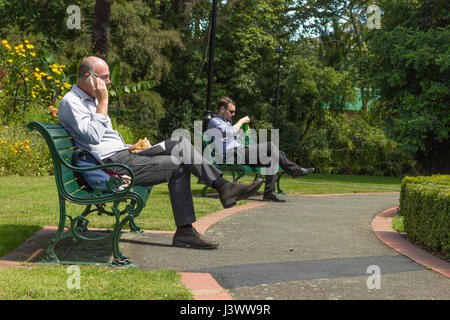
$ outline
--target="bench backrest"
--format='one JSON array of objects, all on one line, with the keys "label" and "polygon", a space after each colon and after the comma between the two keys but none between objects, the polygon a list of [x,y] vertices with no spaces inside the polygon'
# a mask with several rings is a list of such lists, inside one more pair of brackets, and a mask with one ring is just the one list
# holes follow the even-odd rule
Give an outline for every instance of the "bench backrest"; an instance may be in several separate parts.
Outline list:
[{"label": "bench backrest", "polygon": [[71,165],[72,154],[73,154],[75,147],[73,143],[72,138],[66,130],[58,124],[39,122],[35,121],[28,124],[27,127],[31,130],[38,130],[46,141],[53,162],[56,184],[57,184],[58,192],[67,198],[67,195],[80,196],[86,195],[88,192],[86,187],[80,185],[71,169],[64,165],[64,163]]}]

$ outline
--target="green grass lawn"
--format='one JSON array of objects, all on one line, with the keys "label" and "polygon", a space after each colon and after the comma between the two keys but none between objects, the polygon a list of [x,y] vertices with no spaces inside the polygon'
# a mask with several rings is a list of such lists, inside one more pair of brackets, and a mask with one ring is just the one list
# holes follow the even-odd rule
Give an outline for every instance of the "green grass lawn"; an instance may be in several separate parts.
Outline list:
[{"label": "green grass lawn", "polygon": [[182,285],[179,273],[173,270],[140,270],[136,268],[115,269],[103,268],[96,266],[80,266],[79,279],[79,287],[73,287],[76,283],[73,279],[74,271],[68,270],[68,266],[41,266],[32,268],[10,269],[0,269],[0,300],[107,300],[186,300],[193,299],[192,293]]},{"label": "green grass lawn", "polygon": [[[179,278],[169,271],[144,271],[136,269],[107,269],[99,267],[81,266],[82,273],[92,285],[76,290],[67,290],[65,283],[68,276],[66,272],[67,267],[47,267],[20,269],[0,269],[0,299],[82,299],[126,299],[130,297],[137,299],[188,299],[192,297],[181,284]],[[54,176],[32,177],[9,176],[0,178],[0,197],[2,204],[0,211],[0,257],[6,254],[46,225],[57,226],[59,217],[58,198]],[[400,178],[313,174],[299,179],[283,178],[280,186],[287,194],[316,194],[372,192],[400,192]],[[161,230],[175,230],[167,183],[153,187],[146,207],[135,221],[144,229]],[[196,196],[193,201],[198,218],[223,209],[218,198],[204,198]],[[93,215],[89,216],[89,226],[95,228],[112,228],[113,217]],[[82,207],[74,204],[68,204],[68,214],[75,216],[81,213]],[[199,195],[203,187],[192,178],[192,193]],[[245,177],[239,181],[246,184],[252,182],[253,177]],[[130,287],[129,283],[140,283]],[[215,192],[212,188],[207,192]],[[224,177],[231,180],[231,176]]]},{"label": "green grass lawn", "polygon": [[[315,174],[314,174],[312,174],[307,176],[295,179],[291,178],[285,174],[282,178],[280,185],[284,192],[288,194],[306,195],[311,194],[323,194],[346,193],[387,192],[399,192],[400,190],[401,178],[393,177],[360,176],[354,175]],[[245,176],[239,181],[243,183],[250,183],[254,179],[250,176]],[[226,175],[227,178],[231,180],[231,175]],[[207,192],[215,192],[212,188]],[[197,189],[193,187],[193,194]],[[259,191],[263,191],[262,187]]]}]

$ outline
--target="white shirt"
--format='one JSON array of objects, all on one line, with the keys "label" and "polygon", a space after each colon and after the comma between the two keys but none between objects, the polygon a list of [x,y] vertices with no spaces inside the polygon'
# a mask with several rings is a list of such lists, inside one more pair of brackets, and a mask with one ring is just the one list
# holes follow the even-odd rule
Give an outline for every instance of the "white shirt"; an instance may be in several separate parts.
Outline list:
[{"label": "white shirt", "polygon": [[103,115],[96,112],[98,101],[93,99],[75,84],[70,91],[64,96],[60,103],[58,113],[60,125],[66,129],[73,138],[74,143],[78,148],[96,153],[102,159],[108,158],[117,152],[128,148],[122,136],[117,131],[113,129],[109,116],[105,117]]}]

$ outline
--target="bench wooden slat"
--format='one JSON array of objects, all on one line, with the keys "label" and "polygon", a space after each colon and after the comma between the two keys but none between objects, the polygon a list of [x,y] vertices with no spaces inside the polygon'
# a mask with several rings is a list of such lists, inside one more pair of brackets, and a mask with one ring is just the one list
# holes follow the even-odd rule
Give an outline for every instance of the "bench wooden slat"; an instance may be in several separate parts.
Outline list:
[{"label": "bench wooden slat", "polygon": [[61,128],[58,128],[54,127],[56,128],[47,129],[47,131],[49,134],[53,139],[57,138],[70,137],[70,136],[66,130],[60,127]]},{"label": "bench wooden slat", "polygon": [[65,183],[69,181],[74,180],[75,177],[73,171],[69,170],[67,171],[66,171],[61,174],[62,182]]},{"label": "bench wooden slat", "polygon": [[65,184],[64,185],[64,189],[65,189],[67,193],[71,194],[80,189],[80,186],[77,181],[73,180]]},{"label": "bench wooden slat", "polygon": [[62,139],[54,140],[54,143],[57,150],[71,148],[71,147],[73,148],[74,146],[72,142],[72,139],[68,138],[64,138],[66,139]]},{"label": "bench wooden slat", "polygon": [[63,159],[67,162],[71,163],[71,158],[74,151],[74,149],[66,149],[58,151],[58,152]]}]

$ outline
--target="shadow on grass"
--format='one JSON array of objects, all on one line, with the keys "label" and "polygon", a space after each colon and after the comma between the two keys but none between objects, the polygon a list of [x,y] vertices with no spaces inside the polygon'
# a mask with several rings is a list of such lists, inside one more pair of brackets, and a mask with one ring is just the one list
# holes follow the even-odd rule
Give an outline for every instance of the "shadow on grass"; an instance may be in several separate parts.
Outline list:
[{"label": "shadow on grass", "polygon": [[7,254],[22,243],[33,235],[43,227],[39,225],[13,224],[0,224],[0,257],[1,257]]}]

